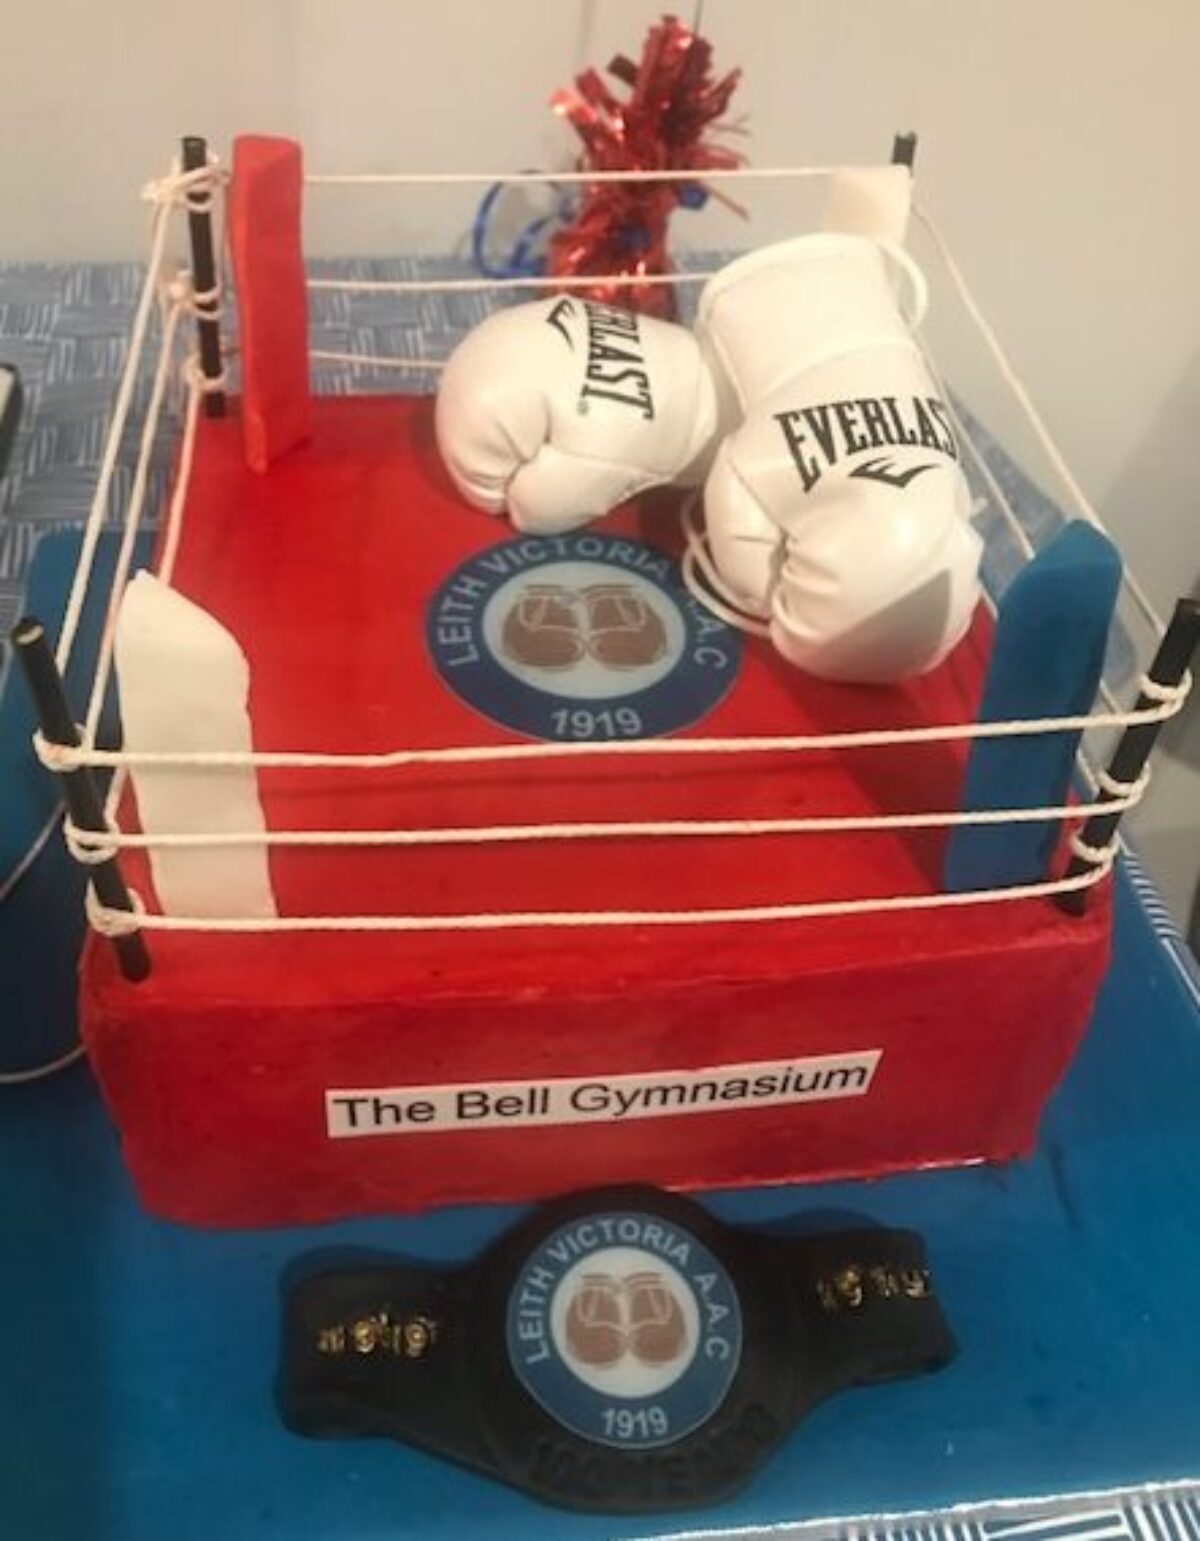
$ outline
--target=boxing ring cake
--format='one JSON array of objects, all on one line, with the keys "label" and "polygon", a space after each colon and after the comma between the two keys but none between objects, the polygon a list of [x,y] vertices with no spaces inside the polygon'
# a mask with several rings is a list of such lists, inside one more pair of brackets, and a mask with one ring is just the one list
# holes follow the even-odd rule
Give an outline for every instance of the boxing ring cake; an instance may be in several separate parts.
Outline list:
[{"label": "boxing ring cake", "polygon": [[[893,686],[846,686],[810,677],[709,608],[686,578],[694,549],[676,491],[644,494],[584,531],[531,536],[482,517],[463,502],[436,454],[430,386],[441,362],[350,356],[418,388],[395,394],[313,395],[310,363],[343,356],[309,348],[305,310],[311,290],[452,291],[476,282],[310,279],[302,265],[300,149],[283,141],[241,140],[231,176],[209,158],[153,184],[150,254],[126,372],[55,660],[66,672],[108,503],[116,448],[132,427],[133,376],[158,318],[157,363],[140,437],[143,467],[177,376],[183,380],[183,430],[151,576],[132,576],[147,483],[133,478],[91,695],[78,730],[44,707],[38,751],[72,797],[67,841],[92,875],[81,983],[82,1031],[142,1199],[159,1214],[203,1224],[277,1224],[481,1199],[526,1199],[600,1182],[649,1181],[681,1189],[851,1177],[1020,1156],[1081,1037],[1107,963],[1116,820],[1146,786],[1124,758],[1101,770],[1094,745],[1119,730],[1136,752],[1183,703],[1187,673],[1150,665],[1133,705],[998,718],[987,706],[997,622],[981,604],[966,636],[936,670]],[[1078,756],[1079,794],[1033,805],[971,798],[971,755],[990,744],[1015,768],[1048,746]],[[122,706],[132,712],[141,658],[160,678],[156,747],[97,748],[95,731],[111,694],[123,612],[127,621]],[[949,881],[954,840],[1029,841],[1043,841],[1044,872],[986,879],[995,844]],[[222,335],[224,297],[211,263],[213,219],[224,204],[235,283],[237,341]],[[953,425],[977,490],[1034,552],[958,415]],[[170,244],[183,217],[195,240],[192,272],[177,267]],[[412,185],[426,177],[304,178]],[[111,775],[101,819],[87,796]],[[184,604],[185,636],[160,631]]]}]

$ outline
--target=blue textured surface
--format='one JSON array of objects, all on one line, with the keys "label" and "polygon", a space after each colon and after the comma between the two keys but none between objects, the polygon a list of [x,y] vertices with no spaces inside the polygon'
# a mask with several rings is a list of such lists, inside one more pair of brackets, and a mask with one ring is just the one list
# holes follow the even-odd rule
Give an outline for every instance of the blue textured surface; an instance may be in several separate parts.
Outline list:
[{"label": "blue textured surface", "polygon": [[0,1534],[7,1538],[86,1536],[91,1541],[207,1541],[276,1535],[295,1541],[364,1541],[402,1537],[620,1537],[936,1506],[980,1498],[1060,1493],[1200,1475],[1200,1227],[1200,1031],[1195,997],[1154,936],[1126,882],[1118,894],[1117,957],[1090,1036],[1047,1118],[1038,1157],[1014,1167],[916,1175],[873,1184],[719,1195],[712,1207],[731,1220],[766,1220],[814,1210],[856,1210],[927,1233],[943,1297],[963,1347],[959,1361],[940,1377],[848,1393],[818,1409],[744,1496],[716,1513],[651,1521],[553,1515],[488,1482],[389,1443],[311,1443],[285,1433],[272,1406],[281,1268],[306,1248],[360,1242],[432,1261],[469,1257],[517,1213],[511,1209],[456,1210],[413,1219],[251,1233],[194,1232],[149,1219],[135,1205],[112,1135],[84,1070],[10,1096],[0,1110],[0,1232],[7,1242],[0,1352],[6,1394],[0,1400]]}]

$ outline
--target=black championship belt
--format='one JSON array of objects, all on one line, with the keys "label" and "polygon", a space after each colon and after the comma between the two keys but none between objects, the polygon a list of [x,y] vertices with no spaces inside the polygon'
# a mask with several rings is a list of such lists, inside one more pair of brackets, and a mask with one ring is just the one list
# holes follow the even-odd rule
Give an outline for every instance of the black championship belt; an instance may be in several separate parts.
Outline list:
[{"label": "black championship belt", "polygon": [[468,1267],[444,1272],[391,1263],[317,1274],[291,1286],[286,1303],[281,1401],[288,1426],[310,1437],[385,1435],[461,1463],[558,1506],[604,1512],[665,1510],[707,1504],[732,1495],[814,1404],[844,1388],[937,1370],[953,1358],[956,1346],[934,1293],[920,1236],[872,1227],[799,1236],[757,1233],[722,1224],[696,1204],[649,1187],[590,1190],[541,1206]]}]

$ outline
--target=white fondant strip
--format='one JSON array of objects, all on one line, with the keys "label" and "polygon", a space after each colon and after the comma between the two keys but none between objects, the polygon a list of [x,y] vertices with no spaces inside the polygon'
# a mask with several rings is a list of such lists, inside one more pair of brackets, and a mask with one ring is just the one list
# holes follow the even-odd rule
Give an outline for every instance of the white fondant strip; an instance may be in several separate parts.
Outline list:
[{"label": "white fondant strip", "polygon": [[912,201],[913,177],[908,167],[903,165],[883,165],[868,167],[849,167],[832,172],[828,182],[822,225],[825,230],[867,237],[899,246],[904,244]]},{"label": "white fondant strip", "polygon": [[[252,739],[248,709],[249,665],[237,641],[212,615],[144,571],[127,586],[118,615],[115,650],[125,748],[131,751],[251,751]],[[254,769],[243,764],[215,770],[141,766],[131,773],[143,832],[201,833],[264,832],[265,824]],[[264,846],[151,849],[152,874],[162,911],[168,915],[273,917],[276,913]]]},{"label": "white fondant strip", "polygon": [[395,1087],[329,1089],[325,1095],[327,1135],[331,1138],[428,1133],[544,1125],[621,1122],[636,1119],[751,1110],[773,1106],[867,1095],[882,1051],[874,1049],[785,1060],[628,1074],[597,1073],[587,1077]]}]

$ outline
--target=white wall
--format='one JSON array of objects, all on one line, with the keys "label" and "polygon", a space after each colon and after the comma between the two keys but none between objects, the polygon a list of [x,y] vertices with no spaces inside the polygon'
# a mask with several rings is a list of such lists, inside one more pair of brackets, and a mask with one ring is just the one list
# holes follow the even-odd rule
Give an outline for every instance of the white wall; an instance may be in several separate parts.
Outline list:
[{"label": "white wall", "polygon": [[[747,151],[758,164],[879,159],[897,127],[921,132],[919,193],[939,217],[1079,474],[1162,608],[1198,578],[1196,436],[1200,422],[1200,187],[1199,4],[1181,0],[1099,0],[706,0],[703,26],[721,62],[745,67],[736,109],[748,119]],[[546,108],[547,96],[579,67],[634,48],[662,4],[623,0],[207,0],[203,35],[192,36],[187,8],[143,1],[49,0],[8,10],[0,59],[0,258],[118,257],[137,253],[143,217],[131,193],[161,166],[179,132],[207,132],[219,146],[236,130],[280,131],[302,137],[312,169],[504,169],[565,163],[572,142]],[[312,212],[313,251],[445,249],[461,238],[473,201],[462,193],[326,193]],[[1191,770],[1183,748],[1142,828],[1166,888],[1182,910],[1197,868],[1200,779],[1194,733]],[[806,218],[804,198],[780,188],[752,196],[752,225],[709,213],[677,219],[680,242],[744,244],[791,231]],[[987,417],[1005,427],[1011,419],[956,326],[951,337],[938,333],[956,377]]]}]

